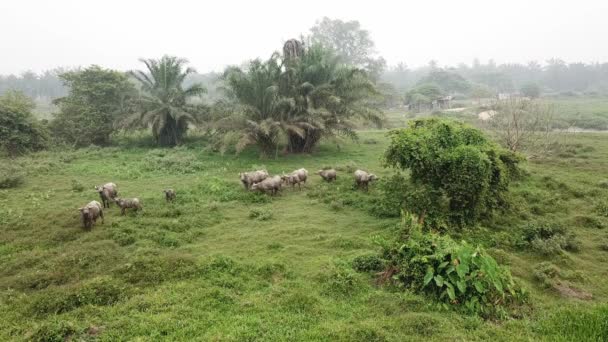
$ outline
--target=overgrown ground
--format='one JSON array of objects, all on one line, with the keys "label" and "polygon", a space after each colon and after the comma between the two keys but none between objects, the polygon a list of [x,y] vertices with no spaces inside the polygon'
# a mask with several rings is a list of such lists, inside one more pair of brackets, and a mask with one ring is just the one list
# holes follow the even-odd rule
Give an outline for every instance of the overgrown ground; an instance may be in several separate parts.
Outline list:
[{"label": "overgrown ground", "polygon": [[[376,287],[373,275],[355,272],[349,264],[356,256],[378,252],[371,237],[389,235],[399,218],[376,218],[369,210],[380,196],[377,187],[364,194],[353,190],[349,172],[357,166],[387,177],[393,171],[381,168],[380,158],[387,144],[384,131],[363,131],[360,144],[324,145],[313,155],[292,155],[273,160],[259,160],[253,150],[238,157],[207,151],[201,142],[174,149],[152,149],[124,144],[111,148],[39,153],[13,161],[2,161],[27,168],[26,182],[20,188],[0,191],[0,340],[62,340],[67,336],[77,339],[122,340],[338,340],[350,341],[459,340],[601,340],[608,337],[608,221],[608,134],[579,134],[562,137],[563,146],[548,159],[527,162],[528,175],[512,187],[512,207],[475,229],[453,234],[458,238],[485,245],[530,292],[530,305],[521,309],[519,318],[493,322],[443,309],[427,298],[388,287]],[[312,171],[331,165],[340,169],[337,183],[324,185],[314,174],[304,191],[286,190],[276,198],[246,193],[238,181],[238,172],[266,167],[271,174],[302,167]],[[116,206],[106,211],[105,225],[99,223],[89,232],[80,228],[78,207],[98,197],[92,186],[109,181],[117,182],[121,196],[142,198],[144,212],[121,217]],[[575,234],[579,252],[545,250],[551,246],[522,247],[521,238],[529,222],[559,224]],[[551,262],[561,270],[546,277],[534,276],[540,262]],[[166,204],[161,191],[168,186],[176,189],[178,196],[175,204]]]}]

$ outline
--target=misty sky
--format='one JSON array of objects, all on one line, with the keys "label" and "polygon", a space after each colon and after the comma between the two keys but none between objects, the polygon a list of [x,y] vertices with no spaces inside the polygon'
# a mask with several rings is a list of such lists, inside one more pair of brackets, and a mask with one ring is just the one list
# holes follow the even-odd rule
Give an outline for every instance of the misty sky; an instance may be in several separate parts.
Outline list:
[{"label": "misty sky", "polygon": [[69,67],[96,64],[121,70],[141,68],[138,58],[154,58],[169,54],[187,58],[199,72],[220,71],[225,66],[257,57],[266,57],[280,48],[285,40],[307,32],[322,16],[347,20],[359,20],[371,33],[380,54],[392,65],[402,61],[411,66],[426,65],[430,59],[437,59],[440,65],[454,65],[461,62],[469,63],[477,56],[482,62],[492,57],[498,62],[523,62],[558,57],[570,62],[608,62],[608,1],[571,0],[557,1],[533,0],[389,1],[251,1],[222,0],[218,1],[172,1],[108,0],[100,1],[38,0],[0,0],[0,74],[19,73],[29,69],[37,72],[60,66]]}]

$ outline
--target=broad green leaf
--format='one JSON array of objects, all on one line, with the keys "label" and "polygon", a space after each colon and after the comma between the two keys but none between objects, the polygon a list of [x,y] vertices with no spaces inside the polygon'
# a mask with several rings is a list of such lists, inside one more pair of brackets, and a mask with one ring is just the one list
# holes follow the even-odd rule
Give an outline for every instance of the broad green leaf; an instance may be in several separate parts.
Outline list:
[{"label": "broad green leaf", "polygon": [[460,291],[460,292],[464,294],[466,291],[466,284],[463,280],[456,282],[457,287]]},{"label": "broad green leaf", "polygon": [[444,280],[442,276],[440,275],[436,275],[434,278],[435,282],[438,287],[442,287],[444,283]]},{"label": "broad green leaf", "polygon": [[432,280],[434,273],[434,272],[433,268],[429,267],[427,270],[427,272],[424,278],[424,286],[428,285],[428,283]]},{"label": "broad green leaf", "polygon": [[477,292],[482,293],[484,292],[484,288],[483,284],[479,281],[475,281],[474,284],[475,289],[476,287]]},{"label": "broad green leaf", "polygon": [[454,287],[448,287],[447,290],[448,295],[452,301],[453,300],[456,298],[455,292],[453,288]]}]

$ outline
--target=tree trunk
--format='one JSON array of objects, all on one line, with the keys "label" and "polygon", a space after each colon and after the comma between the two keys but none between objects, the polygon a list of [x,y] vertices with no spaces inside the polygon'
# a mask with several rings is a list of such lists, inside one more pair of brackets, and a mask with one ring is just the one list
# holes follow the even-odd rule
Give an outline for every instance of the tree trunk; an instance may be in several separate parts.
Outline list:
[{"label": "tree trunk", "polygon": [[288,151],[291,153],[311,153],[312,151],[319,141],[321,137],[319,130],[313,129],[306,129],[304,138],[296,134],[288,134]]}]

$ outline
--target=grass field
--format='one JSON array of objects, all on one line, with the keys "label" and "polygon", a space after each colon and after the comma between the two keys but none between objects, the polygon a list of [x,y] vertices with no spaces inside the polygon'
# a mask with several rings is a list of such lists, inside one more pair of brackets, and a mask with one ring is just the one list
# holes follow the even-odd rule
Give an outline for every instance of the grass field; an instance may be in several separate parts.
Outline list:
[{"label": "grass field", "polygon": [[[380,158],[388,143],[384,131],[362,131],[360,144],[348,143],[338,148],[326,143],[314,155],[292,155],[261,161],[253,150],[236,157],[206,150],[203,143],[194,142],[176,149],[154,149],[124,145],[108,148],[44,152],[6,162],[27,169],[25,185],[0,192],[0,340],[62,341],[67,337],[76,340],[216,340],[221,341],[286,340],[391,341],[420,340],[605,340],[608,336],[608,229],[603,229],[608,223],[608,134],[573,134],[562,137],[562,148],[550,158],[526,163],[527,176],[512,186],[512,207],[476,228],[452,234],[457,238],[484,245],[498,261],[507,266],[530,293],[529,302],[515,318],[494,322],[445,310],[428,298],[395,288],[375,286],[373,275],[355,272],[350,264],[354,257],[378,252],[371,238],[390,235],[399,218],[375,218],[367,208],[380,194],[374,186],[367,194],[353,190],[349,171],[357,166],[387,177],[393,171],[382,168]],[[325,166],[338,167],[338,182],[324,185],[314,174],[303,191],[287,189],[275,198],[245,192],[239,182],[238,172],[265,167],[272,174],[304,167],[312,172]],[[121,216],[116,205],[106,211],[105,223],[98,222],[90,232],[80,228],[78,207],[98,198],[92,187],[110,180],[118,184],[120,196],[141,198],[145,211]],[[578,251],[548,255],[516,245],[523,226],[530,222],[560,223],[577,236]],[[549,287],[534,276],[539,263],[548,261],[560,269]],[[165,203],[162,188],[175,187],[178,199],[172,204]],[[349,197],[348,201],[335,200],[331,193]]]}]

